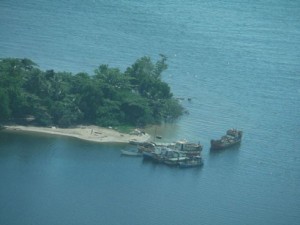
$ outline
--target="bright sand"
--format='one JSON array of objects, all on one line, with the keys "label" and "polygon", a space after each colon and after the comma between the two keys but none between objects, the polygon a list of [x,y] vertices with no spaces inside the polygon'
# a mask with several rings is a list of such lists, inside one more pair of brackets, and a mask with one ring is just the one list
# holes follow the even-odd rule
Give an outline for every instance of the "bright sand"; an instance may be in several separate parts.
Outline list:
[{"label": "bright sand", "polygon": [[134,134],[129,134],[121,133],[115,130],[111,129],[94,126],[78,126],[74,128],[65,128],[49,127],[51,128],[46,127],[24,126],[15,125],[13,126],[5,126],[5,129],[9,130],[29,132],[47,133],[48,134],[61,135],[79,138],[80,139],[91,141],[105,143],[129,143],[129,141],[133,141],[142,142],[146,141],[150,139],[150,135],[143,133],[138,132],[134,132]]}]

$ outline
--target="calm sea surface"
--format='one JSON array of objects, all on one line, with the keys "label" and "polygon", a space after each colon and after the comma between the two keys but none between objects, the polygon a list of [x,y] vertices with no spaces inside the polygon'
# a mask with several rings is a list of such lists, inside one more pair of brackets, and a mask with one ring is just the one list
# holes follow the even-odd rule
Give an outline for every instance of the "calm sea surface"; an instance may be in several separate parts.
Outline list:
[{"label": "calm sea surface", "polygon": [[[92,74],[94,69],[102,63],[124,70],[138,58],[148,54],[155,61],[160,53],[167,55],[169,67],[162,78],[170,85],[175,96],[185,98],[182,103],[190,113],[179,120],[176,124],[159,127],[154,131],[163,137],[164,142],[185,138],[194,142],[200,141],[204,146],[203,154],[204,164],[203,168],[183,170],[144,162],[141,158],[120,157],[120,150],[129,146],[97,144],[64,137],[6,132],[0,132],[0,225],[62,224],[117,225],[121,224],[166,225],[188,224],[263,225],[300,224],[300,12],[300,2],[296,0],[230,0],[188,1],[170,0],[161,1],[131,0],[88,0],[84,1],[48,0],[23,1],[19,0],[0,0],[0,57],[27,57],[36,62],[42,70],[70,71],[74,73],[84,71]],[[209,140],[220,136],[230,127],[237,127],[244,131],[243,143],[239,147],[215,153],[209,152]],[[186,98],[193,98],[189,103]]]}]

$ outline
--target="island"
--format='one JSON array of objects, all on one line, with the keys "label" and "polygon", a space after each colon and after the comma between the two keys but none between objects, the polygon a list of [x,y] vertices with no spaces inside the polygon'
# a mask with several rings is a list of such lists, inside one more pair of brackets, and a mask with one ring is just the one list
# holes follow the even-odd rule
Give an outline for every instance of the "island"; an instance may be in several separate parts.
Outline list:
[{"label": "island", "polygon": [[[149,135],[145,134],[133,135],[130,131],[150,125],[168,121],[173,121],[180,117],[185,111],[177,99],[173,96],[170,86],[162,80],[162,74],[167,68],[167,56],[162,55],[154,64],[149,56],[145,56],[137,60],[123,72],[117,68],[112,68],[104,64],[95,69],[93,74],[81,72],[76,74],[68,72],[56,72],[52,70],[41,71],[38,65],[29,59],[9,58],[0,59],[0,126],[10,130],[16,130],[73,136],[87,140],[102,142],[114,142],[145,141],[149,139]],[[123,127],[127,127],[127,132],[119,132]]]}]

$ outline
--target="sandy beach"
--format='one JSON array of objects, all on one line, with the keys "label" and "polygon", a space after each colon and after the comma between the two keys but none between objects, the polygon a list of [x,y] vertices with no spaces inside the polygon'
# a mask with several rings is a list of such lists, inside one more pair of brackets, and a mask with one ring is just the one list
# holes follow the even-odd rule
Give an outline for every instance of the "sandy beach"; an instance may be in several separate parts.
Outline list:
[{"label": "sandy beach", "polygon": [[104,128],[96,126],[78,126],[74,128],[41,127],[29,126],[24,126],[15,125],[11,126],[4,126],[5,129],[15,131],[30,132],[34,132],[50,134],[55,135],[62,135],[66,136],[73,137],[89,141],[104,143],[128,143],[131,141],[142,142],[146,141],[150,139],[150,135],[143,133],[137,131],[132,134],[128,134],[122,133],[112,129]]}]

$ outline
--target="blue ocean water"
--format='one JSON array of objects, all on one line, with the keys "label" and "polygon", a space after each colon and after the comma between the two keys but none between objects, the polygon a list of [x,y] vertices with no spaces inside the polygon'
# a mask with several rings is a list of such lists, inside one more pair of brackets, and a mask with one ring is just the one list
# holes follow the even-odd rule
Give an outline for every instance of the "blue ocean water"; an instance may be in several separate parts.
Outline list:
[{"label": "blue ocean water", "polygon": [[[119,150],[125,146],[93,144],[66,138],[7,133],[0,132],[0,224],[200,224],[300,224],[300,121],[299,117],[300,99],[300,2],[295,0],[252,0],[171,1],[119,0],[54,1],[38,0],[32,1],[0,0],[0,57],[28,57],[40,65],[41,69],[53,69],[57,71],[86,72],[92,73],[97,66],[104,63],[124,70],[138,58],[147,55],[156,60],[160,53],[167,55],[169,67],[162,78],[170,84],[175,96],[185,98],[182,103],[190,113],[175,123],[155,129],[167,142],[183,138],[204,144],[204,167],[196,170],[183,170],[145,163],[141,159],[120,157]],[[209,152],[209,140],[220,136],[230,127],[242,128],[244,132],[243,142],[239,148],[213,153]]]}]

